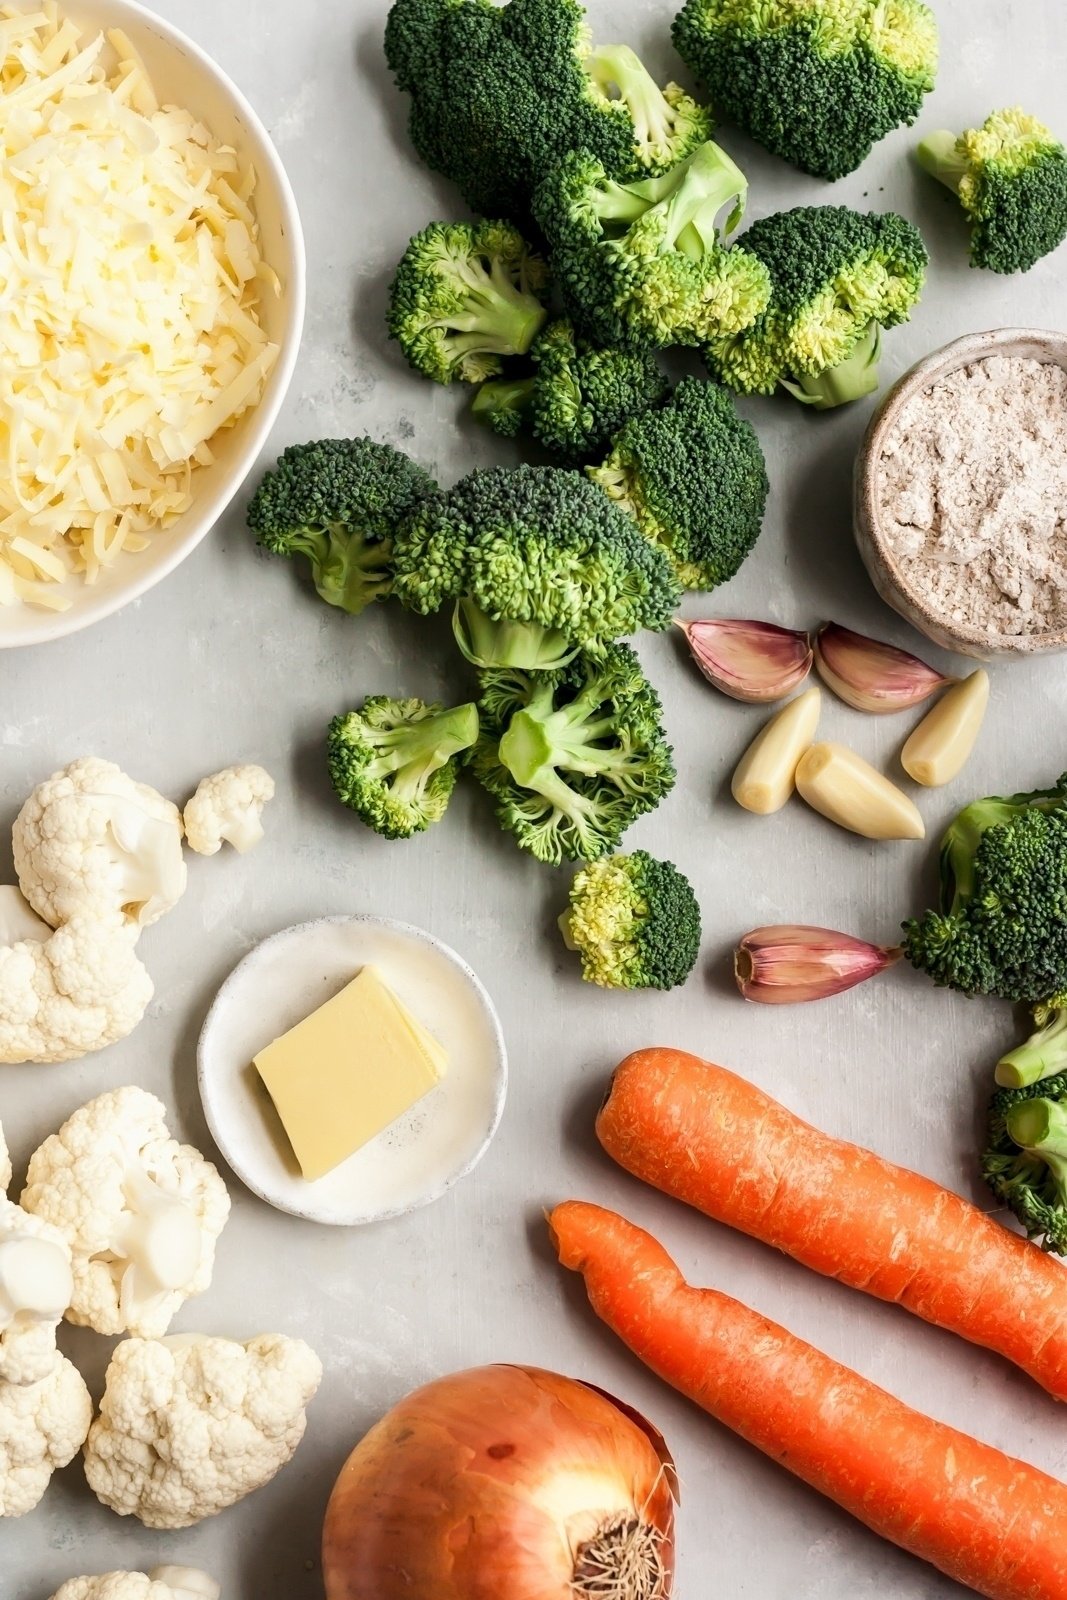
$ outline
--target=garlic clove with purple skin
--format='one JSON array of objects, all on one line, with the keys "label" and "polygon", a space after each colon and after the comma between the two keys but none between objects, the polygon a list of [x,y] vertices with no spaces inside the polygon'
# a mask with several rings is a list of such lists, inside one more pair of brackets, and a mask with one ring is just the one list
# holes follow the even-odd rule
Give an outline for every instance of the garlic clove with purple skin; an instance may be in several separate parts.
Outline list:
[{"label": "garlic clove with purple skin", "polygon": [[744,936],[734,954],[735,980],[744,999],[764,1004],[792,1004],[827,998],[845,991],[882,972],[901,958],[901,948],[878,946],[840,932],[804,925],[761,926]]},{"label": "garlic clove with purple skin", "polygon": [[732,698],[749,703],[770,703],[785,697],[804,681],[811,670],[813,654],[808,634],[763,621],[735,619],[708,619],[692,621],[676,618],[676,623],[686,636],[693,657],[702,674],[719,690]]},{"label": "garlic clove with purple skin", "polygon": [[814,649],[815,661],[820,677],[839,698],[857,710],[878,714],[887,714],[905,710],[922,703],[957,680],[939,672],[911,653],[861,634],[829,621],[816,634]]}]

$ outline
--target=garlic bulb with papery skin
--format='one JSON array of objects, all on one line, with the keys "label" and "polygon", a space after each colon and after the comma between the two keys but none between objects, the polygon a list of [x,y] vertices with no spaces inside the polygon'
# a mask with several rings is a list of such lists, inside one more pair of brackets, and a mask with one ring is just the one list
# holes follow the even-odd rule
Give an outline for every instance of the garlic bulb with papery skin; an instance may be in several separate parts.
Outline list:
[{"label": "garlic bulb with papery skin", "polygon": [[880,973],[900,959],[901,948],[878,946],[841,932],[805,925],[762,926],[745,935],[734,954],[734,971],[738,988],[745,999],[764,1004],[792,1004],[827,998],[845,991]]},{"label": "garlic bulb with papery skin", "polygon": [[710,619],[691,621],[676,619],[677,624],[686,636],[694,660],[706,679],[727,696],[748,703],[770,703],[783,698],[805,680],[812,666],[813,654],[808,634],[767,622],[735,619]]},{"label": "garlic bulb with papery skin", "polygon": [[814,649],[816,666],[824,682],[841,699],[855,709],[876,714],[887,714],[909,709],[923,702],[956,680],[937,671],[911,653],[861,634],[829,621],[816,634]]},{"label": "garlic bulb with papery skin", "polygon": [[323,1574],[328,1600],[526,1600],[669,1600],[673,1583],[675,1471],[663,1439],[637,1413],[598,1390],[554,1373],[516,1366],[488,1366],[436,1380],[406,1397],[367,1434],[343,1467],[329,1502],[323,1532]]}]

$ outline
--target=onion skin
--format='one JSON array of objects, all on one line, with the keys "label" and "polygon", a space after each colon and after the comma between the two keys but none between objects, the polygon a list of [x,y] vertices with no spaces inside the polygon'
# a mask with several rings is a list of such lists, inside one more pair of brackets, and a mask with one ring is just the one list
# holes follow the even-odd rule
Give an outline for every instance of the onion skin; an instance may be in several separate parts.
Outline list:
[{"label": "onion skin", "polygon": [[574,1600],[574,1554],[612,1515],[640,1510],[659,1533],[664,1579],[654,1600],[669,1600],[674,1572],[675,1468],[661,1436],[640,1417],[601,1392],[576,1381],[539,1369],[502,1365],[473,1369],[440,1379],[408,1395],[370,1431],[345,1463],[331,1496],[323,1529],[323,1574],[328,1600]]}]

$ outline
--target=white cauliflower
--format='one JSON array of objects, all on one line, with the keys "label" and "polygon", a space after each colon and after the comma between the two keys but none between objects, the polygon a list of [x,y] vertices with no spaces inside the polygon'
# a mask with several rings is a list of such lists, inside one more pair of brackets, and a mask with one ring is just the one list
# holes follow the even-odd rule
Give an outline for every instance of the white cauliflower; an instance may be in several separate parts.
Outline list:
[{"label": "white cauliflower", "polygon": [[78,914],[42,942],[31,939],[0,947],[0,1064],[49,1063],[75,1060],[126,1037],[140,1021],[154,992],[151,978],[135,952],[136,928],[118,913]]},{"label": "white cauliflower", "polygon": [[115,1349],[107,1374],[104,1396],[85,1448],[85,1477],[100,1500],[120,1515],[134,1515],[152,1529],[186,1528],[223,1510],[270,1481],[293,1455],[306,1429],[305,1410],[321,1382],[322,1363],[306,1343],[279,1335],[261,1335],[243,1345],[228,1339],[193,1335],[155,1341],[128,1339]]},{"label": "white cauliflower", "polygon": [[[71,1256],[67,1243],[58,1231],[26,1212],[0,1192],[0,1384],[36,1384],[49,1375],[57,1364],[56,1329],[70,1301],[72,1291]],[[3,1132],[0,1126],[0,1190],[6,1191],[11,1181],[11,1165]]]},{"label": "white cauliflower", "polygon": [[54,1471],[69,1464],[87,1437],[92,1419],[92,1403],[87,1388],[76,1368],[61,1355],[51,1373],[40,1382],[32,1385],[0,1384],[0,1517],[19,1517],[32,1510],[43,1496]]},{"label": "white cauliflower", "polygon": [[224,1182],[213,1165],[190,1147],[169,1137],[163,1103],[146,1091],[130,1085],[101,1095],[74,1113],[32,1156],[21,1205],[59,1230],[69,1243],[73,1259],[73,1289],[67,1320],[109,1335],[130,1332],[149,1339],[162,1336],[184,1300],[207,1289],[211,1281],[216,1241],[227,1220],[231,1203]]},{"label": "white cauliflower", "polygon": [[263,839],[262,812],[275,793],[274,780],[261,766],[249,764],[230,767],[204,778],[184,808],[183,819],[188,844],[193,851],[204,856],[215,855],[226,841],[239,853],[246,853]]},{"label": "white cauliflower", "polygon": [[18,887],[13,885],[0,885],[0,947],[28,941],[41,943],[47,941],[54,930],[33,912]]},{"label": "white cauliflower", "polygon": [[40,784],[29,797],[15,821],[12,838],[15,868],[23,894],[35,913],[56,928],[80,913],[102,917],[121,912],[135,927],[147,926],[172,908],[186,888],[187,872],[182,849],[182,822],[177,808],[151,787],[133,781],[113,763],[92,757],[79,759]]},{"label": "white cauliflower", "polygon": [[155,1568],[149,1573],[114,1571],[103,1575],[73,1578],[64,1583],[51,1600],[219,1600],[221,1589],[219,1584],[199,1569],[168,1565]]}]

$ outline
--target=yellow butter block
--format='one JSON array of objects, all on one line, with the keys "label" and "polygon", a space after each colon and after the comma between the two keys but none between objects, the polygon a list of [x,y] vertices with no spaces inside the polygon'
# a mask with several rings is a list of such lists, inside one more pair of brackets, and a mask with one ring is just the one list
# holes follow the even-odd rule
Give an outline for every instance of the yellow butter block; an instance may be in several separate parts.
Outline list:
[{"label": "yellow butter block", "polygon": [[447,1054],[437,1039],[411,1015],[373,969],[367,966],[340,993],[257,1054],[253,1062],[278,1112],[304,1177],[310,1181],[323,1176],[375,1137],[436,1086],[447,1070]]}]

